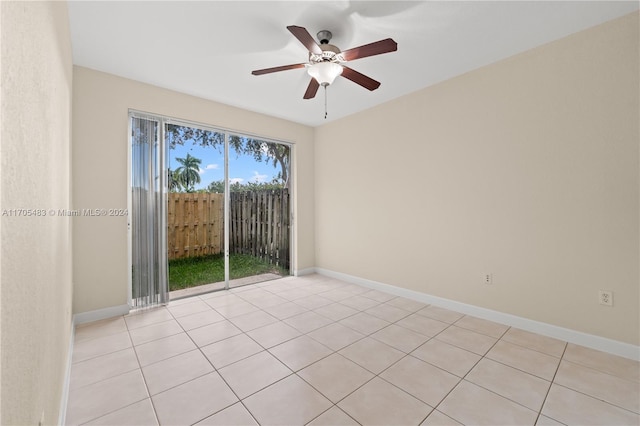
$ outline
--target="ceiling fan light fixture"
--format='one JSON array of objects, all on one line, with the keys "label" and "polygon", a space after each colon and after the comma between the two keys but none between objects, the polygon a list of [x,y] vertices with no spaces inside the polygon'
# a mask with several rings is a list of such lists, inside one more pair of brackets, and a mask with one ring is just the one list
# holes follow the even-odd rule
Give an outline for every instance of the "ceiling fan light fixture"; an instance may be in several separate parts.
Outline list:
[{"label": "ceiling fan light fixture", "polygon": [[332,84],[336,77],[342,74],[343,68],[340,64],[333,62],[324,61],[326,62],[320,62],[310,65],[307,70],[308,74],[312,77],[321,85],[325,87]]}]

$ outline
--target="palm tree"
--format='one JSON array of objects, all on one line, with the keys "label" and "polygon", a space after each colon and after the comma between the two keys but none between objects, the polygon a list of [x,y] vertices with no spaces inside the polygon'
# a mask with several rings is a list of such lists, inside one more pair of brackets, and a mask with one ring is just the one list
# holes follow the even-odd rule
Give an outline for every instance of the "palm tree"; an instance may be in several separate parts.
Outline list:
[{"label": "palm tree", "polygon": [[186,158],[175,158],[182,165],[173,172],[182,184],[187,192],[192,192],[194,184],[200,183],[201,179],[199,174],[201,159],[196,158],[187,153]]},{"label": "palm tree", "polygon": [[168,169],[168,183],[169,191],[172,192],[179,192],[181,188],[181,184],[179,175],[174,171],[170,169]]}]

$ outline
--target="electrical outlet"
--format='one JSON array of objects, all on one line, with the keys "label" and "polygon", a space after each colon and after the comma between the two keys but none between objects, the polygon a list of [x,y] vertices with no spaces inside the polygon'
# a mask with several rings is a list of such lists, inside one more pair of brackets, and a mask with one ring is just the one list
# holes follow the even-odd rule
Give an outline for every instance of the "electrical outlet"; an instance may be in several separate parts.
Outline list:
[{"label": "electrical outlet", "polygon": [[484,284],[492,284],[493,280],[492,274],[490,273],[486,274],[484,274],[483,279]]},{"label": "electrical outlet", "polygon": [[612,291],[604,290],[599,290],[599,303],[602,305],[609,306],[613,306],[613,293]]}]

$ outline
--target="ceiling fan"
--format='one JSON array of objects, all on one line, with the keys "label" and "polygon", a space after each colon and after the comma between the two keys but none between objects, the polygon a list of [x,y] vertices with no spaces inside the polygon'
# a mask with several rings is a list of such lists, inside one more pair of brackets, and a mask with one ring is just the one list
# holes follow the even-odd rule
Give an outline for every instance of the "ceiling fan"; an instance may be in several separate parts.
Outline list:
[{"label": "ceiling fan", "polygon": [[287,28],[309,51],[309,62],[281,66],[251,71],[253,75],[259,75],[300,68],[307,68],[308,74],[312,77],[304,95],[302,99],[310,99],[315,97],[319,86],[327,87],[340,75],[371,91],[375,90],[380,86],[379,82],[344,65],[342,63],[371,56],[397,51],[397,42],[389,38],[343,51],[329,43],[332,37],[331,31],[323,30],[318,32],[317,36],[320,43],[318,44],[304,27],[296,26],[288,26]]}]

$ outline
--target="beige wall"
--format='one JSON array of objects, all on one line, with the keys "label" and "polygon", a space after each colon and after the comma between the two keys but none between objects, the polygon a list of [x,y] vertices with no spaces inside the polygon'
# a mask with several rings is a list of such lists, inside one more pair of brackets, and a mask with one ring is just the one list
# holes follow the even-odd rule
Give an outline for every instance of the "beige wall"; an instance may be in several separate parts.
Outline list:
[{"label": "beige wall", "polygon": [[[315,145],[316,177],[316,266],[327,269],[637,345],[639,340],[639,66],[638,17],[636,13],[541,47],[316,129]],[[598,289],[614,290],[614,308],[598,305]],[[493,273],[493,286],[482,285],[484,273]]]},{"label": "beige wall", "polygon": [[[70,130],[72,75],[71,49],[67,8],[64,2],[4,2],[0,3],[1,39],[1,90],[2,104],[0,113],[1,131],[1,209],[68,209],[70,205]],[[1,372],[2,392],[0,424],[7,425],[37,424],[43,417],[46,424],[57,424],[71,332],[72,269],[71,221],[69,217],[2,217],[0,258],[2,271],[1,318]]]},{"label": "beige wall", "polygon": [[[197,98],[81,67],[74,67],[73,116],[73,170],[74,180],[73,195],[75,208],[127,208],[127,196],[129,188],[127,180],[128,122],[128,110],[133,109],[188,120],[290,142],[295,144],[293,163],[294,179],[294,214],[297,222],[294,230],[296,251],[293,268],[297,270],[314,267],[314,208],[313,187],[313,129],[309,127]],[[127,228],[126,218],[79,217],[74,219],[74,313],[81,313],[126,304],[128,291]]]}]

